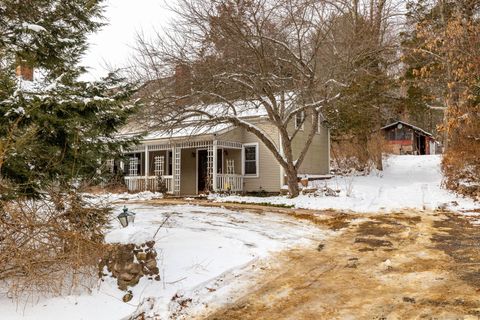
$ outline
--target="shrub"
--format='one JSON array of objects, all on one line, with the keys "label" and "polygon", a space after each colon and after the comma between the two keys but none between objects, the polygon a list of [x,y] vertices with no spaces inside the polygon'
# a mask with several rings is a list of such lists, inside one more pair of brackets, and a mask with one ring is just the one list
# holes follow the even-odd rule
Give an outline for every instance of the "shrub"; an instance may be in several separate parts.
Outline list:
[{"label": "shrub", "polygon": [[96,273],[96,267],[105,249],[104,238],[104,233],[108,223],[109,209],[96,206],[90,206],[83,201],[75,194],[64,194],[51,192],[45,200],[30,200],[20,199],[0,202],[0,280],[8,284],[11,295],[18,295],[26,291],[34,291],[53,294],[61,294],[65,289],[74,287],[80,280],[84,281],[86,276],[91,280]]}]

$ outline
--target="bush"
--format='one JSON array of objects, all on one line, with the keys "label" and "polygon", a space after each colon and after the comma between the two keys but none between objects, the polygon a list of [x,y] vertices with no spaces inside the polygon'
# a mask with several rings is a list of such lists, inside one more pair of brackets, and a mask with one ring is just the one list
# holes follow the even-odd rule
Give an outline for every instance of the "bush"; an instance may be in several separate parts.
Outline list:
[{"label": "bush", "polygon": [[166,193],[167,195],[168,189],[166,182],[163,178],[163,177],[159,175],[157,178],[157,190],[155,191],[162,193],[165,197]]},{"label": "bush", "polygon": [[354,137],[346,138],[332,142],[331,151],[334,162],[332,165],[333,170],[340,174],[350,174],[353,172],[362,172],[367,175],[373,168],[375,168],[382,171],[382,154],[389,151],[388,146],[382,134],[377,133],[370,136],[367,140]]},{"label": "bush", "polygon": [[26,291],[34,291],[55,294],[60,294],[66,289],[70,289],[86,277],[92,279],[96,272],[96,267],[106,247],[104,243],[104,235],[108,222],[109,209],[96,206],[90,206],[84,202],[75,194],[66,195],[51,192],[45,200],[24,200],[20,199],[0,202],[0,280],[8,284],[11,295],[18,295]]}]

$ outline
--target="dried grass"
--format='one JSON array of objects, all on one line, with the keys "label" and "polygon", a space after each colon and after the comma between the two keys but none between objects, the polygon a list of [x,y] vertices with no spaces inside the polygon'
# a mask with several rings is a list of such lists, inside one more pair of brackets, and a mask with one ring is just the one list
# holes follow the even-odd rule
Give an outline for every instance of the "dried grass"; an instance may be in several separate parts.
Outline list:
[{"label": "dried grass", "polygon": [[389,147],[382,134],[377,133],[370,136],[367,141],[355,137],[345,138],[332,142],[332,146],[331,149],[334,162],[333,166],[337,173],[347,175],[357,172],[368,174],[373,169],[382,170],[382,155],[389,152]]}]

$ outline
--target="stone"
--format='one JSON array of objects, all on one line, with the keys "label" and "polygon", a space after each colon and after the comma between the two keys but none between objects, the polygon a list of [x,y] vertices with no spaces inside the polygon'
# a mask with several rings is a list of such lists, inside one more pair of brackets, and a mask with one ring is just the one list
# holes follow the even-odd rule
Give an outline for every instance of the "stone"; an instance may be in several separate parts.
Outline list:
[{"label": "stone", "polygon": [[133,296],[132,292],[130,291],[129,291],[122,297],[122,301],[126,303],[132,300]]},{"label": "stone", "polygon": [[131,263],[126,264],[124,268],[125,271],[130,273],[137,274],[141,272],[142,270],[142,266],[140,264],[131,262]]},{"label": "stone", "polygon": [[134,279],[135,275],[132,274],[127,272],[124,272],[120,274],[119,279],[124,281],[128,282]]},{"label": "stone", "polygon": [[147,261],[145,265],[147,268],[151,270],[152,269],[156,267],[157,267],[157,263],[156,260],[152,259],[152,260]]},{"label": "stone", "polygon": [[152,241],[148,241],[145,243],[148,248],[153,248],[154,244],[155,246],[155,241],[151,240]]},{"label": "stone", "polygon": [[147,259],[147,253],[143,252],[139,252],[138,254],[137,252],[137,256],[136,254],[138,260],[143,261]]}]

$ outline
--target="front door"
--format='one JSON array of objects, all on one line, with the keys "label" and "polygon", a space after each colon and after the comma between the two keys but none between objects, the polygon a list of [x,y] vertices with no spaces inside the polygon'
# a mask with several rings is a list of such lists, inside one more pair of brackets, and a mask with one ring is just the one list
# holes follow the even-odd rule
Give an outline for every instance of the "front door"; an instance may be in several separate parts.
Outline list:
[{"label": "front door", "polygon": [[202,193],[206,191],[207,185],[208,174],[207,165],[207,150],[198,150],[197,157],[197,173],[198,171],[197,180],[197,187],[198,193]]}]

